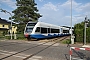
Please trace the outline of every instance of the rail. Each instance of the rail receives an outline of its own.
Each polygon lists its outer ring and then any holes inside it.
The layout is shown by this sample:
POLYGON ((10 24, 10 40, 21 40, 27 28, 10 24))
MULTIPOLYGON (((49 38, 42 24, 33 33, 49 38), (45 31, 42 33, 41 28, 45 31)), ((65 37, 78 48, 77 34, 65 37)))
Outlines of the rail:
MULTIPOLYGON (((55 44, 59 41, 66 39, 68 36, 64 37, 61 37, 57 39, 52 40, 55 41, 54 43, 42 49, 37 52, 36 52, 29 56, 23 59, 24 60, 26 60, 32 57, 37 54, 50 47, 55 44), (57 41, 56 42, 56 40, 57 40, 57 41)), ((48 43, 49 42, 51 41, 47 41, 47 42, 41 44, 28 48, 25 49, 20 51, 7 56, 0 58, 0 60, 2 60, 10 57, 15 55, 29 50, 37 47, 48 43)), ((13 45, 15 45, 14 43, 13 45)), ((10 45, 11 45, 11 44, 10 43, 10 45)), ((5 44, 5 46, 6 46, 6 45, 5 44)), ((9 45, 8 44, 8 46, 9 46, 9 45)))

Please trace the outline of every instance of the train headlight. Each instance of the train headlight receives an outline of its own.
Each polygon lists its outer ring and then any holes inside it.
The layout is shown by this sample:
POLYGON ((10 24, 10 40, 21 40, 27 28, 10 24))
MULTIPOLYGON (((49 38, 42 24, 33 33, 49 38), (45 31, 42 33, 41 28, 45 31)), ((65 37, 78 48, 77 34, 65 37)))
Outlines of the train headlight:
POLYGON ((30 34, 25 34, 25 37, 28 37, 29 35, 30 34))

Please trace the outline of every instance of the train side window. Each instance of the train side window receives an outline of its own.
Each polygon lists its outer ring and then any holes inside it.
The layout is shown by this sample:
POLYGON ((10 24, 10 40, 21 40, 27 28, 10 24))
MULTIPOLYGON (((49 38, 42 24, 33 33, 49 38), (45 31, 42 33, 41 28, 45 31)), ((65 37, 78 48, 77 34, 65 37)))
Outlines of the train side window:
POLYGON ((41 27, 41 33, 47 33, 47 28, 45 28, 41 27))
POLYGON ((63 33, 69 33, 69 30, 63 30, 63 33))
POLYGON ((26 32, 32 32, 33 28, 26 28, 26 32))
POLYGON ((51 29, 51 33, 59 33, 59 29, 51 29))
POLYGON ((37 27, 35 32, 40 32, 40 27, 37 27))

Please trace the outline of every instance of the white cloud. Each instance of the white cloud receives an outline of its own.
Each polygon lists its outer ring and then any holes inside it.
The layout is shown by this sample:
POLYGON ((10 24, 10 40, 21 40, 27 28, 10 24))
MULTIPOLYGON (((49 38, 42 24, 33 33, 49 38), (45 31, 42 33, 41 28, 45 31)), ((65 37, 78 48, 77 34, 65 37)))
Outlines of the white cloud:
POLYGON ((46 4, 41 8, 47 10, 45 9, 50 10, 58 11, 58 10, 57 6, 54 5, 50 2, 46 4))
POLYGON ((81 12, 79 11, 84 12, 90 12, 90 3, 87 3, 87 4, 79 6, 77 9, 77 11, 78 11, 81 12))
POLYGON ((9 20, 10 15, 6 13, 2 12, 0 12, 0 18, 4 19, 9 20))
MULTIPOLYGON (((57 4, 52 3, 54 2, 49 2, 43 5, 42 5, 41 9, 38 5, 39 9, 39 11, 41 15, 43 15, 43 17, 41 17, 39 21, 41 21, 53 24, 60 25, 65 25, 70 26, 71 24, 71 15, 70 17, 71 13, 70 15, 71 7, 71 0, 67 0, 67 1, 61 4, 59 1, 57 4)), ((72 13, 73 17, 72 15, 73 20, 72 18, 73 22, 72 21, 73 25, 80 22, 84 21, 85 16, 87 15, 89 19, 90 17, 90 3, 89 2, 84 4, 76 2, 76 0, 72 0, 72 6, 73 10, 72 13)), ((0 0, 0 3, 2 3, 6 4, 11 7, 15 9, 16 5, 14 4, 16 3, 11 0, 0 0)), ((0 17, 8 18, 8 16, 11 16, 9 14, 1 13, 0 12, 0 17)), ((41 2, 45 0, 39 0, 41 2)))
POLYGON ((39 0, 41 2, 44 0, 39 0))
POLYGON ((0 2, 4 3, 5 4, 6 4, 12 8, 16 9, 14 8, 16 8, 15 2, 14 2, 11 0, 0 0, 0 2))
MULTIPOLYGON (((71 8, 71 0, 69 0, 67 1, 61 5, 64 9, 66 9, 70 10, 71 8)), ((75 10, 83 3, 78 3, 74 0, 72 0, 72 9, 75 10)))
MULTIPOLYGON (((40 9, 40 13, 44 16, 40 18, 40 21, 43 21, 49 23, 59 25, 63 25, 61 24, 65 22, 65 20, 62 20, 62 16, 64 19, 64 15, 62 9, 59 10, 57 6, 58 5, 55 5, 51 3, 50 2, 51 5, 46 4, 40 9), (61 22, 62 21, 64 22, 61 22)), ((66 25, 68 23, 63 24, 66 25)))
MULTIPOLYGON (((42 21, 54 24, 59 25, 65 25, 70 26, 71 24, 71 12, 70 14, 71 8, 71 0, 67 0, 67 1, 61 4, 62 3, 57 3, 57 5, 56 5, 51 2, 48 3, 43 5, 40 10, 40 13, 44 16, 40 18, 40 21, 42 21)), ((72 14, 73 20, 72 18, 73 22, 72 20, 73 25, 80 22, 84 21, 85 16, 88 15, 86 16, 90 17, 90 7, 89 9, 90 3, 82 4, 83 3, 78 3, 74 0, 72 0, 72 9, 73 7, 72 11, 73 9, 72 14)))

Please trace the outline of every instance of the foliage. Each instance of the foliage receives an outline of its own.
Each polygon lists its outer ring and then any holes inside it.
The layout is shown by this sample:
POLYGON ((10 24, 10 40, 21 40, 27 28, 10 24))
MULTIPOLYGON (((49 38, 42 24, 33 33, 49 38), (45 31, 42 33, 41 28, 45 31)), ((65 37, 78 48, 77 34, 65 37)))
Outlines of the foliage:
POLYGON ((74 28, 77 29, 84 29, 84 22, 80 22, 82 23, 75 24, 74 28))
POLYGON ((17 31, 19 32, 23 32, 24 30, 24 28, 27 22, 32 21, 38 21, 39 18, 42 17, 38 12, 38 10, 36 6, 37 5, 34 0, 15 0, 17 1, 16 5, 17 7, 18 8, 11 12, 14 13, 14 17, 13 15, 12 18, 15 22, 19 23, 17 31), (20 28, 21 28, 21 29, 20 30, 20 28))
POLYGON ((25 26, 26 25, 21 23, 17 25, 18 29, 17 27, 17 34, 21 34, 24 33, 25 26))
POLYGON ((76 40, 74 41, 79 42, 83 42, 84 38, 84 30, 82 29, 75 29, 75 38, 76 40))
POLYGON ((8 31, 6 30, 7 31, 3 31, 3 36, 5 36, 6 35, 8 31))
MULTIPOLYGON (((6 36, 3 38, 7 39, 11 39, 11 36, 6 36)), ((14 37, 15 36, 12 36, 12 40, 14 37)))
MULTIPOLYGON (((74 27, 75 40, 77 42, 84 42, 84 26, 85 22, 83 22, 76 24, 74 27)), ((89 26, 90 22, 90 19, 87 25, 89 27, 87 28, 86 29, 86 41, 90 43, 90 24, 89 26)))
MULTIPOLYGON (((23 34, 16 34, 16 39, 19 40, 26 40, 26 39, 23 34)), ((4 36, 5 39, 11 39, 11 35, 7 36, 4 36)), ((15 39, 15 36, 13 34, 12 39, 15 39)))
POLYGON ((86 37, 88 43, 89 42, 90 44, 90 27, 89 27, 86 32, 86 36, 87 35, 86 37))
POLYGON ((26 39, 23 34, 17 34, 17 39, 20 40, 26 40, 26 39))
POLYGON ((62 43, 66 44, 70 44, 71 43, 70 39, 66 39, 68 40, 63 40, 62 43))

